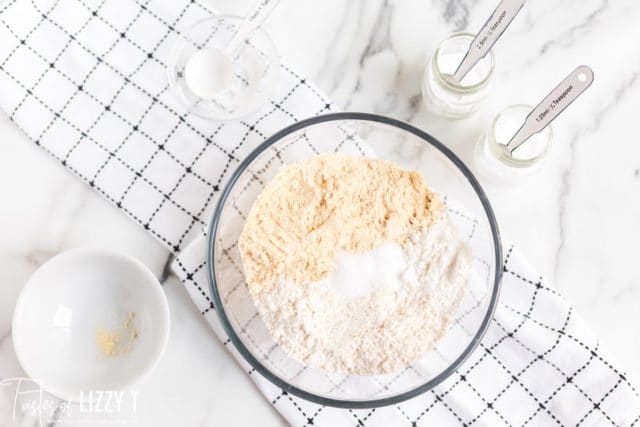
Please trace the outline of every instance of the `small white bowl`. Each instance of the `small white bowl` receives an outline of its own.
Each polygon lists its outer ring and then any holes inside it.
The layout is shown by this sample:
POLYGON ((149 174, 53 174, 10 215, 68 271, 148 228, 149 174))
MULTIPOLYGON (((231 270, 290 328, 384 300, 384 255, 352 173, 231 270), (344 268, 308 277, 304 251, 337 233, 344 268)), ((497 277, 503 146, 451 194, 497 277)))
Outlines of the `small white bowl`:
POLYGON ((26 283, 18 299, 13 318, 12 336, 18 360, 26 373, 47 391, 65 400, 78 401, 85 393, 95 390, 118 390, 128 388, 150 372, 161 358, 168 340, 170 318, 166 296, 158 281, 148 268, 138 261, 122 254, 95 249, 74 249, 54 257, 39 268, 26 283), (114 332, 121 336, 120 348, 116 355, 107 355, 98 342, 98 331, 114 332), (131 313, 135 313, 128 328, 123 326, 131 313))

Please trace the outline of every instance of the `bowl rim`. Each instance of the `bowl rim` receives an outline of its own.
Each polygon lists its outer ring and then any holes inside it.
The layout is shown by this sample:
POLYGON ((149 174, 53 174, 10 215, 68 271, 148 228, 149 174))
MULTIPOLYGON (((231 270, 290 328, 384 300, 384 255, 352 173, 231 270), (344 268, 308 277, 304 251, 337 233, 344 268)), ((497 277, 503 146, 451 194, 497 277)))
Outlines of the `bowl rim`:
POLYGON ((208 231, 207 241, 206 266, 209 286, 213 299, 214 308, 226 334, 237 350, 251 366, 274 385, 295 396, 321 405, 349 409, 369 409, 396 404, 417 396, 432 389, 454 373, 479 345, 489 326, 496 308, 501 285, 503 256, 500 234, 495 216, 487 196, 478 181, 466 165, 445 145, 429 134, 403 121, 376 114, 356 112, 340 112, 321 115, 298 121, 278 131, 255 148, 240 164, 229 179, 218 200, 208 231), (225 312, 217 286, 215 275, 215 239, 222 210, 231 191, 239 178, 246 169, 259 155, 276 142, 290 134, 304 128, 321 123, 342 120, 354 120, 374 122, 402 129, 416 136, 439 151, 451 161, 465 177, 480 200, 491 229, 495 256, 495 270, 493 287, 487 311, 478 330, 465 349, 452 363, 435 377, 421 385, 408 391, 389 397, 367 400, 349 400, 324 397, 299 388, 287 382, 264 366, 246 347, 234 330, 225 312))

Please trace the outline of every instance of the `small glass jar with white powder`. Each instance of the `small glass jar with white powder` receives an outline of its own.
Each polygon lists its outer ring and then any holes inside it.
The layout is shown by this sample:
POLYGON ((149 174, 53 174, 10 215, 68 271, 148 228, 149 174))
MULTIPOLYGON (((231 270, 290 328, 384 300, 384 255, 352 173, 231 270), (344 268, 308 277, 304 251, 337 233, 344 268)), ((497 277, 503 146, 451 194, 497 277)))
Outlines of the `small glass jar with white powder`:
POLYGON ((488 95, 492 85, 495 63, 495 58, 492 51, 478 62, 460 82, 456 81, 452 76, 463 59, 475 35, 467 33, 455 33, 440 43, 437 49, 429 59, 422 82, 422 94, 425 105, 430 112, 449 118, 462 118, 476 111, 481 103, 488 95))
POLYGON ((485 135, 480 138, 475 148, 474 159, 476 169, 480 176, 495 186, 504 187, 511 187, 523 183, 530 177, 539 171, 542 161, 548 153, 552 143, 553 132, 550 126, 535 134, 519 147, 511 153, 500 147, 507 145, 513 136, 524 123, 526 118, 534 108, 528 105, 513 105, 500 112, 489 126, 485 135))

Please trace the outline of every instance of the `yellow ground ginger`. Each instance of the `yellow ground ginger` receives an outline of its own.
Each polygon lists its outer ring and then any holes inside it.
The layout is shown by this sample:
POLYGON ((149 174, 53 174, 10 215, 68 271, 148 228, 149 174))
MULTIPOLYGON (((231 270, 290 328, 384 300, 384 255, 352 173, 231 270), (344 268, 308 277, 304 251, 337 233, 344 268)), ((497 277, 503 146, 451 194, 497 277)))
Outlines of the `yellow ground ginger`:
POLYGON ((370 250, 386 242, 404 243, 414 232, 419 232, 440 216, 443 205, 438 196, 430 191, 419 173, 402 169, 388 161, 336 154, 322 154, 283 168, 266 186, 251 208, 239 242, 239 247, 247 282, 253 294, 263 285, 281 279, 296 283, 306 283, 324 278, 332 271, 335 253, 339 251, 358 253, 370 250))

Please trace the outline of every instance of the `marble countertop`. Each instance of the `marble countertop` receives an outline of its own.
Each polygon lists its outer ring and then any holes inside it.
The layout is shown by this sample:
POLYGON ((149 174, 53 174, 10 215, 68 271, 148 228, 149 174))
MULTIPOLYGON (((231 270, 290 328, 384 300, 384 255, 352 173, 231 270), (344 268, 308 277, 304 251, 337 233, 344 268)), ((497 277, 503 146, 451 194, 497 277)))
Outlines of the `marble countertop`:
MULTIPOLYGON (((447 121, 427 114, 421 102, 420 83, 426 59, 440 39, 457 30, 477 31, 496 2, 487 0, 284 0, 266 25, 283 57, 311 78, 345 110, 374 112, 409 121, 448 144, 464 161, 469 161, 474 143, 496 112, 513 103, 536 103, 575 66, 588 63, 597 75, 594 85, 554 126, 554 146, 539 176, 515 192, 487 187, 504 237, 519 246, 543 277, 556 285, 636 383, 640 383, 640 310, 640 274, 636 244, 640 237, 640 127, 634 125, 640 106, 640 24, 640 3, 632 0, 569 0, 558 2, 531 0, 496 47, 497 65, 493 94, 478 114, 461 121, 447 121)), ((0 379, 22 375, 11 342, 11 316, 19 291, 31 273, 50 257, 72 247, 91 245, 127 252, 147 264, 163 282, 171 308, 172 328, 167 352, 154 374, 141 385, 137 417, 139 425, 283 425, 282 421, 211 332, 176 278, 166 272, 169 255, 153 238, 27 140, 3 115, 0 119, 0 313, 0 379)), ((241 14, 249 1, 209 0, 221 12, 241 14)), ((10 415, 0 404, 0 425, 10 415)), ((63 418, 58 425, 72 424, 63 418)))

